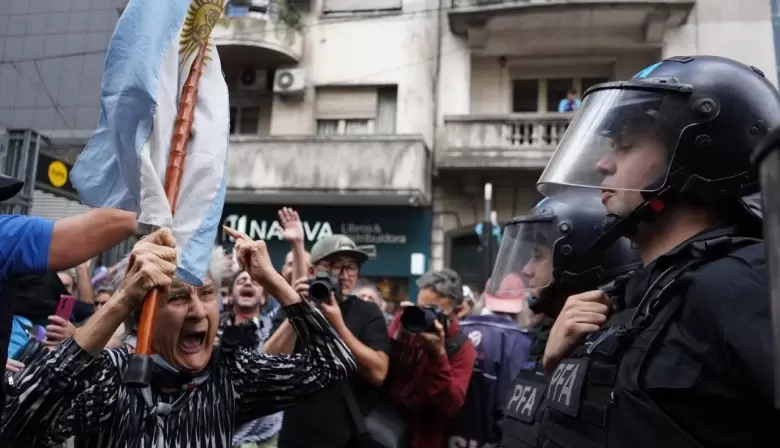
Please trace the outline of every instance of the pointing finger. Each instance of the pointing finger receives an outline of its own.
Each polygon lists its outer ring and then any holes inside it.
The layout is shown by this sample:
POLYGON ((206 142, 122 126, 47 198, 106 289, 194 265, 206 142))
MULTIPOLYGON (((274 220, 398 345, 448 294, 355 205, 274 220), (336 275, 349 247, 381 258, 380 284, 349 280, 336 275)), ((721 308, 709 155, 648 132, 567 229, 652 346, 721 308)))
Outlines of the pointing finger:
POLYGON ((230 236, 237 240, 239 240, 252 241, 252 240, 249 236, 244 233, 229 227, 223 225, 223 230, 230 236))

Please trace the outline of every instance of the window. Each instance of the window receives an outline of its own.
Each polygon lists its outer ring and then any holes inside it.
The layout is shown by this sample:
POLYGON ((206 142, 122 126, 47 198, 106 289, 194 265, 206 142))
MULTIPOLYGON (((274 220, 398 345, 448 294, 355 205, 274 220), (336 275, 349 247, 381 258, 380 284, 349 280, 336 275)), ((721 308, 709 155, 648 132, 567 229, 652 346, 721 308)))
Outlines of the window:
POLYGON ((529 80, 517 79, 513 81, 513 100, 512 111, 516 113, 521 112, 536 112, 538 108, 539 84, 538 80, 529 80))
POLYGON ((569 89, 574 88, 580 97, 586 90, 594 85, 609 81, 609 77, 563 78, 529 79, 512 79, 512 109, 513 113, 557 112, 560 101, 566 97, 569 89))
POLYGON ((241 108, 235 107, 230 107, 230 134, 258 134, 260 117, 260 107, 245 107, 241 108))
POLYGON ((323 14, 361 13, 370 12, 384 12, 398 10, 402 10, 402 0, 324 0, 323 5, 323 14))
POLYGON ((351 135, 392 134, 396 132, 397 86, 382 86, 380 87, 322 87, 317 89, 315 109, 317 124, 317 135, 351 135))
POLYGON ((598 77, 594 78, 583 78, 581 81, 581 90, 580 95, 584 94, 589 88, 598 84, 604 83, 609 81, 609 78, 605 77, 598 77))
POLYGON ((225 10, 225 15, 229 17, 243 17, 249 15, 264 15, 268 13, 269 5, 269 0, 230 0, 227 4, 225 10))
MULTIPOLYGON (((573 88, 576 90, 574 79, 570 78, 547 79, 547 112, 558 112, 559 103, 564 99, 567 98, 568 91, 573 88)), ((582 93, 578 91, 578 93, 582 93)))

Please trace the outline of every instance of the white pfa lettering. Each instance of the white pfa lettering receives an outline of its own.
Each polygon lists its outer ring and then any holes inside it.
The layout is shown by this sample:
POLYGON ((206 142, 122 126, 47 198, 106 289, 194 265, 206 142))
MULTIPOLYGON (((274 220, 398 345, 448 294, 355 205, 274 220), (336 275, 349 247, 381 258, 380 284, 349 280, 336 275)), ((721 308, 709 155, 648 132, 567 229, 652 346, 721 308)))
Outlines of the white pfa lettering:
POLYGON ((522 415, 533 416, 533 411, 537 398, 537 389, 533 387, 520 384, 517 384, 514 389, 513 394, 507 407, 522 415))
POLYGON ((575 380, 579 371, 579 364, 568 364, 564 363, 559 365, 554 373, 550 386, 550 396, 552 400, 560 403, 565 403, 566 407, 571 405, 571 397, 573 390, 575 380))

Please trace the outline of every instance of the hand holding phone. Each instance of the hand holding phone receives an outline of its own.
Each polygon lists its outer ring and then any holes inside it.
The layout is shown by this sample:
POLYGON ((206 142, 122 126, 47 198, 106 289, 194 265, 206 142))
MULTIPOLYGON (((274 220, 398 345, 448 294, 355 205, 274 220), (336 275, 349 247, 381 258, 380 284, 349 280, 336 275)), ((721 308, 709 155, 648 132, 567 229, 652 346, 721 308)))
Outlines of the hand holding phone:
POLYGON ((56 315, 60 317, 66 321, 69 321, 75 304, 75 298, 70 295, 61 295, 59 302, 56 309, 56 315))

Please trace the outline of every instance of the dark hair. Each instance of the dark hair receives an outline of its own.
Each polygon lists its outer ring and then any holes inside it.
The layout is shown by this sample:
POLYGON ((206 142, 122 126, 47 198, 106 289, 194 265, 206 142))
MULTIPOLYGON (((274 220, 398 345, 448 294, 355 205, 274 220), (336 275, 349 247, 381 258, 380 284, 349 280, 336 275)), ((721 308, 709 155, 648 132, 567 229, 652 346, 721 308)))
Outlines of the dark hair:
POLYGON ((14 315, 19 315, 29 319, 34 325, 46 325, 48 321, 48 316, 55 314, 58 303, 61 295, 65 295, 69 294, 63 285, 56 272, 50 272, 42 275, 21 276, 16 278, 16 293, 13 302, 14 315))
POLYGON ((572 87, 573 88, 569 88, 567 92, 568 95, 576 95, 578 93, 576 89, 572 87))

